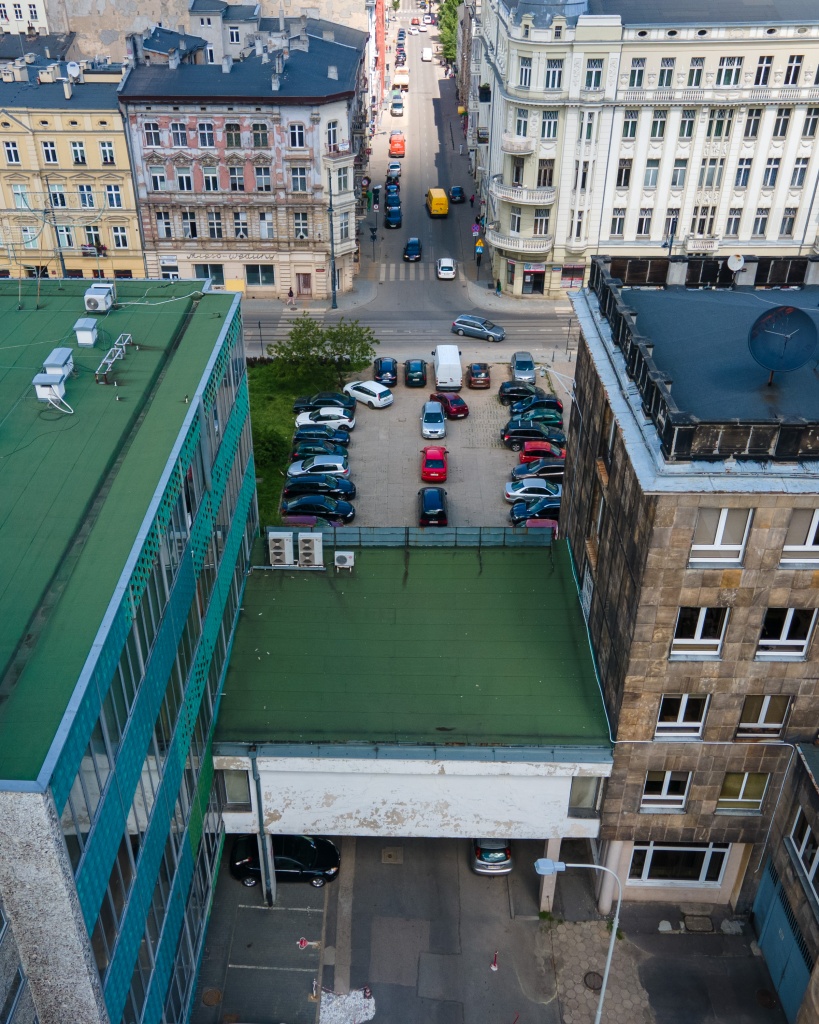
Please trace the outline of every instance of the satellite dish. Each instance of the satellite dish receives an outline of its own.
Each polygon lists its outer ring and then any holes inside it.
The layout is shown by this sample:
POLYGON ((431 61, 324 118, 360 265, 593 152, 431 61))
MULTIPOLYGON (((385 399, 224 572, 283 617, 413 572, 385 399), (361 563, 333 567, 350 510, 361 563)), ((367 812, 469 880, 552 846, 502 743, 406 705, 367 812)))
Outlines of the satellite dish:
POLYGON ((771 372, 767 384, 772 385, 774 372, 788 372, 801 368, 813 355, 817 345, 817 326, 805 310, 791 306, 778 306, 767 311, 755 320, 748 333, 748 346, 753 359, 771 372))
POLYGON ((79 63, 72 61, 67 63, 66 69, 70 79, 78 79, 81 74, 81 69, 79 63))
POLYGON ((733 254, 727 258, 727 267, 734 273, 736 273, 744 267, 745 260, 743 255, 739 254, 733 254))

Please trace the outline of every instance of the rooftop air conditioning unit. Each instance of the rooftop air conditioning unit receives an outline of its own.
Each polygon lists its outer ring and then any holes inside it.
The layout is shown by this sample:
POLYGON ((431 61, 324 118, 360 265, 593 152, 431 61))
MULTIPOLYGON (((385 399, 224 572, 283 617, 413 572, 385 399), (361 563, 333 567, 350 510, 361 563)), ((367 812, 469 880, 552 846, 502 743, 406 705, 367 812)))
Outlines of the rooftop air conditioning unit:
POLYGON ((321 534, 312 534, 300 533, 298 537, 299 559, 299 566, 305 568, 318 568, 323 567, 323 539, 321 534))
POLYGON ((269 556, 271 567, 293 566, 295 564, 293 551, 293 535, 289 532, 271 532, 267 534, 269 556))
POLYGON ((352 570, 355 563, 355 553, 351 551, 340 551, 336 550, 334 557, 334 563, 337 570, 342 569, 347 569, 352 570))
POLYGON ((95 285, 86 290, 84 297, 85 311, 98 313, 110 310, 113 304, 114 296, 113 284, 102 284, 100 285, 95 285))
POLYGON ((12 68, 6 65, 0 72, 0 78, 3 82, 10 83, 14 82, 15 80, 14 72, 12 68))

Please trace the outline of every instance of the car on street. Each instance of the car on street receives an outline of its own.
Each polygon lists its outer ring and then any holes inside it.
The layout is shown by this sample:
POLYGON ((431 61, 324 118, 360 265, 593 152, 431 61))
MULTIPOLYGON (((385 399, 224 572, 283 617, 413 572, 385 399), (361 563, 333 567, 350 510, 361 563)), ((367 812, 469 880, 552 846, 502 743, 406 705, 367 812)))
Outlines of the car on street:
POLYGON ((555 444, 545 441, 531 441, 525 443, 524 447, 519 456, 519 463, 525 464, 543 459, 565 459, 565 449, 555 444))
POLYGON ((467 404, 463 398, 456 394, 444 393, 435 393, 430 395, 430 400, 441 403, 448 419, 459 419, 466 418, 469 414, 469 409, 467 404))
POLYGON ((426 33, 428 30, 427 24, 426 24, 422 22, 418 27, 418 31, 421 33, 426 33))
POLYGON ((444 488, 437 486, 423 487, 418 493, 419 501, 418 518, 419 526, 448 526, 447 500, 447 493, 444 488))
POLYGON ((509 405, 533 396, 546 397, 546 392, 541 388, 525 382, 512 380, 513 381, 505 381, 499 386, 498 396, 502 405, 509 405))
POLYGON ((296 418, 296 428, 311 425, 317 425, 328 424, 351 432, 355 427, 355 420, 354 411, 331 406, 318 408, 308 412, 300 413, 296 418))
POLYGON ((534 384, 536 379, 536 370, 534 360, 531 354, 527 351, 518 351, 512 354, 510 361, 510 369, 514 380, 522 381, 534 384))
POLYGON ((292 462, 287 470, 287 477, 299 477, 312 474, 323 474, 343 476, 349 476, 349 463, 347 457, 335 455, 315 455, 302 460, 292 462))
POLYGON ((422 257, 422 246, 419 237, 410 237, 406 242, 403 253, 403 261, 420 261, 422 257))
POLYGON ((406 152, 405 139, 403 133, 399 132, 391 135, 389 142, 389 155, 393 157, 404 157, 406 152))
POLYGON ((421 477, 423 481, 432 482, 446 482, 448 469, 447 460, 448 450, 444 447, 435 445, 422 448, 421 477))
POLYGON ((395 58, 395 64, 396 68, 403 67, 406 63, 406 55, 402 53, 398 53, 395 58))
POLYGON ((386 179, 386 183, 385 183, 387 187, 394 184, 399 186, 399 180, 396 176, 388 175, 386 179))
POLYGON ((398 206, 386 209, 384 216, 384 224, 385 228, 401 228, 403 222, 400 204, 398 206))
POLYGON ((397 382, 398 363, 394 357, 384 356, 380 356, 375 359, 373 365, 373 375, 374 381, 387 387, 393 387, 397 382))
POLYGON ((555 408, 537 406, 520 413, 511 412, 513 417, 529 421, 533 421, 562 426, 562 413, 555 408))
POLYGON ((559 498, 562 494, 562 485, 552 481, 536 478, 527 478, 523 480, 510 481, 505 485, 504 496, 506 501, 512 503, 523 500, 524 501, 534 500, 542 498, 559 498))
POLYGON ((467 198, 463 187, 456 185, 449 189, 449 201, 454 204, 465 203, 467 198))
POLYGON ((410 29, 410 34, 413 35, 418 35, 419 33, 419 26, 415 25, 412 25, 410 29))
POLYGON ((428 25, 432 24, 432 19, 431 15, 427 14, 425 14, 422 19, 423 23, 424 24, 428 25))
POLYGON ((370 408, 383 408, 392 404, 394 400, 393 392, 385 386, 375 381, 352 381, 344 386, 345 394, 366 405, 370 408))
POLYGON ((447 258, 441 258, 436 261, 436 271, 438 279, 445 280, 454 280, 456 277, 456 263, 454 259, 446 257, 447 258))
POLYGON ((293 405, 293 412, 297 414, 303 412, 325 407, 336 407, 350 409, 355 409, 355 401, 345 394, 327 391, 323 391, 311 396, 303 396, 296 399, 293 405))
POLYGON ((348 431, 324 424, 317 424, 297 428, 292 439, 294 445, 306 442, 324 441, 332 444, 347 447, 350 442, 350 435, 348 431))
POLYGON ((555 444, 565 444, 565 435, 547 425, 533 421, 517 419, 512 419, 501 429, 501 439, 505 446, 514 451, 521 451, 526 441, 550 441, 555 444))
POLYGON ((395 196, 397 199, 400 195, 400 184, 397 182, 388 182, 385 186, 385 197, 395 196))
MULTIPOLYGON (((273 835, 272 841, 276 883, 294 881, 308 882, 315 887, 321 887, 338 876, 340 868, 340 855, 336 846, 329 840, 323 838, 295 835, 273 835)), ((250 887, 254 886, 261 881, 261 872, 257 837, 253 835, 238 835, 232 844, 230 859, 230 872, 233 878, 250 887)))
POLYGON ((420 19, 417 17, 412 17, 411 20, 411 26, 415 25, 416 26, 420 24, 420 19))
POLYGON ((347 498, 336 498, 329 495, 319 494, 305 494, 289 499, 283 499, 281 503, 280 515, 289 517, 298 516, 319 516, 323 519, 337 523, 348 524, 355 519, 355 508, 347 498))
POLYGON ((510 511, 510 516, 513 526, 524 525, 528 519, 546 519, 559 520, 560 506, 560 499, 550 498, 543 498, 533 501, 521 501, 513 505, 510 511))
POLYGON ((431 439, 443 439, 446 435, 446 421, 443 407, 439 401, 429 401, 424 403, 421 416, 421 433, 424 438, 431 439))
POLYGON ((467 364, 465 375, 467 386, 472 389, 488 389, 491 385, 491 372, 489 364, 478 362, 467 364))
POLYGON ((540 396, 531 396, 513 403, 511 407, 511 415, 522 415, 532 409, 537 408, 552 408, 562 413, 564 408, 563 403, 556 395, 548 394, 540 396))
MULTIPOLYGON (((387 210, 394 209, 400 210, 401 206, 401 199, 399 194, 395 191, 387 191, 385 198, 385 207, 387 210)), ((388 189, 396 187, 394 186, 388 186, 388 189)))
POLYGON ((402 166, 399 161, 392 161, 388 163, 387 176, 390 177, 400 178, 401 174, 402 166))
POLYGON ((509 840, 485 838, 473 840, 473 848, 472 869, 476 874, 485 875, 500 875, 509 874, 513 867, 511 844, 509 840))
POLYGON ((425 387, 427 383, 427 364, 425 360, 421 359, 407 359, 404 363, 404 378, 405 386, 410 387, 425 387))
POLYGON ((505 338, 505 329, 487 319, 472 315, 461 315, 454 320, 451 327, 451 332, 462 336, 466 335, 488 341, 499 342, 505 338))
POLYGON ((317 440, 315 441, 305 441, 295 444, 291 453, 291 461, 298 461, 313 455, 325 454, 332 455, 347 456, 348 453, 345 447, 327 441, 317 440))
POLYGON ((323 495, 333 498, 341 498, 345 500, 350 500, 356 496, 356 488, 354 483, 347 478, 326 474, 316 473, 318 474, 309 474, 286 481, 282 494, 283 500, 290 500, 303 495, 323 495))
POLYGON ((536 477, 546 479, 551 479, 557 482, 562 482, 565 470, 565 458, 544 458, 538 460, 519 464, 512 469, 511 474, 512 481, 536 477))

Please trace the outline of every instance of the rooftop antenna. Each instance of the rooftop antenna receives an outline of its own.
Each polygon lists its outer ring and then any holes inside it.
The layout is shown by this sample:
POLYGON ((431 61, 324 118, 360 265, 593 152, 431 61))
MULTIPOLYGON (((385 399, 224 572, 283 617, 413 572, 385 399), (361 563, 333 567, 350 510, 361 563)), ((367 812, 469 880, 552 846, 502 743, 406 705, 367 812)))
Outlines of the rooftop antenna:
POLYGON ((733 275, 733 284, 736 285, 736 275, 744 268, 745 260, 744 256, 740 254, 733 254, 727 258, 726 262, 729 270, 731 270, 733 275))
POLYGON ((772 385, 775 372, 789 372, 800 368, 813 357, 817 344, 817 326, 806 311, 798 307, 782 305, 767 311, 755 320, 748 333, 748 347, 753 358, 762 366, 770 371, 767 386, 772 385))

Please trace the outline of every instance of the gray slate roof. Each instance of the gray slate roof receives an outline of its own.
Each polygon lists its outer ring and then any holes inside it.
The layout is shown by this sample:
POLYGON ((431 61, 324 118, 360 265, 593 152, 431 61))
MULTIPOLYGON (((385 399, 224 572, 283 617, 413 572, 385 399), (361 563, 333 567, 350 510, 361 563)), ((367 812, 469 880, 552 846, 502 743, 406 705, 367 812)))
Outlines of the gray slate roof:
POLYGON ((149 52, 161 53, 167 55, 172 51, 178 51, 181 56, 203 49, 206 44, 206 40, 200 37, 189 34, 183 34, 157 26, 149 35, 143 39, 143 49, 149 52))
POLYGON ((64 58, 68 53, 75 40, 75 32, 42 35, 32 38, 22 35, 4 33, 0 38, 0 61, 5 61, 18 59, 26 53, 34 53, 38 56, 53 62, 64 58), (50 57, 45 56, 47 49, 50 57))
POLYGON ((255 21, 259 14, 259 8, 255 5, 227 5, 222 12, 223 21, 234 22, 255 21))
MULTIPOLYGON (((29 65, 29 72, 34 80, 27 82, 0 82, 0 107, 15 108, 96 110, 94 109, 118 111, 117 82, 86 82, 74 85, 71 99, 66 99, 62 82, 40 84, 35 80, 36 69, 35 65, 29 65)), ((67 77, 63 67, 63 76, 67 77)))
POLYGON ((189 8, 191 14, 210 14, 217 13, 221 14, 229 5, 223 0, 193 0, 189 8))
POLYGON ((662 0, 589 0, 587 13, 601 15, 620 15, 624 25, 694 25, 739 24, 765 25, 773 23, 815 23, 819 10, 816 0, 734 0, 730 3, 720 3, 715 0, 686 0, 680 3, 669 3, 662 0))

